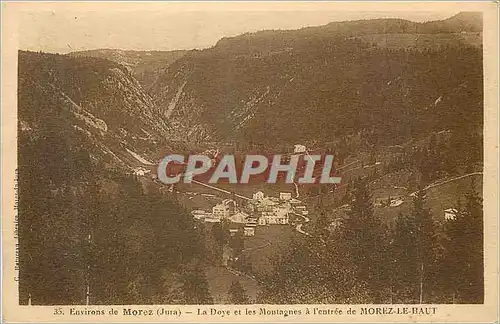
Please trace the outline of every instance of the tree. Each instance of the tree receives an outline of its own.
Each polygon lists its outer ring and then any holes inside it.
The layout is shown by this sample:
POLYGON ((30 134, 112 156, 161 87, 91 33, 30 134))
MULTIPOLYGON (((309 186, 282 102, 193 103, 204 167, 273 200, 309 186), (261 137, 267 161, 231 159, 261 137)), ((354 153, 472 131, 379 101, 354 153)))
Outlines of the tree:
POLYGON ((466 194, 466 202, 464 206, 459 208, 456 219, 448 222, 445 227, 447 238, 444 261, 441 270, 441 275, 445 280, 445 286, 447 291, 452 294, 452 302, 465 303, 482 303, 484 299, 484 277, 483 244, 483 217, 482 198, 476 193, 466 194))
POLYGON ((250 304, 250 300, 247 294, 246 289, 242 286, 240 282, 236 280, 237 281, 233 281, 228 292, 229 298, 229 302, 232 304, 250 304))
POLYGON ((207 280, 205 275, 199 264, 197 264, 192 267, 187 267, 183 270, 182 277, 182 284, 181 289, 183 296, 183 303, 190 304, 213 304, 213 299, 210 293, 207 280))
POLYGON ((349 243, 344 241, 341 232, 335 232, 330 235, 321 239, 313 237, 293 241, 289 249, 275 264, 275 271, 263 280, 263 288, 258 297, 259 303, 282 304, 314 304, 325 303, 329 304, 342 303, 364 303, 371 300, 365 284, 356 278, 357 266, 353 261, 350 253, 345 252, 349 249, 349 243))
POLYGON ((391 283, 393 294, 397 299, 392 301, 395 303, 414 303, 418 301, 418 272, 415 270, 418 268, 416 239, 417 234, 415 221, 409 216, 400 214, 397 218, 393 234, 393 238, 390 245, 391 260, 392 274, 391 283))
POLYGON ((425 208, 425 200, 426 196, 424 190, 418 190, 413 200, 413 205, 410 218, 414 223, 414 228, 416 232, 415 238, 416 250, 417 268, 416 270, 419 276, 419 303, 423 303, 424 299, 425 289, 428 288, 430 289, 431 281, 434 276, 437 255, 436 251, 437 245, 435 231, 435 226, 429 210, 425 208))
POLYGON ((164 271, 177 281, 177 287, 181 281, 180 266, 204 254, 197 231, 191 217, 177 204, 150 188, 146 192, 138 180, 119 172, 114 172, 95 164, 86 150, 88 143, 74 134, 70 124, 61 123, 57 116, 48 112, 46 116, 52 116, 43 125, 39 135, 32 138, 21 136, 19 146, 19 179, 20 197, 19 201, 20 225, 20 304, 27 304, 30 295, 32 304, 85 304, 86 289, 90 289, 90 304, 144 304, 159 300, 174 302, 180 299, 172 292, 163 289, 164 271))
POLYGON ((368 187, 368 183, 366 177, 355 182, 352 193, 353 201, 351 210, 345 223, 343 229, 344 238, 348 245, 348 253, 351 253, 354 262, 357 266, 357 271, 356 278, 365 284, 372 294, 375 301, 379 301, 382 297, 382 291, 387 286, 385 281, 388 279, 389 274, 386 270, 385 253, 383 230, 379 220, 374 216, 372 200, 368 187))
POLYGON ((223 225, 220 223, 216 223, 212 226, 211 233, 211 238, 214 242, 212 245, 213 247, 212 251, 212 255, 214 260, 214 262, 219 263, 222 259, 223 250, 225 243, 226 245, 223 225))

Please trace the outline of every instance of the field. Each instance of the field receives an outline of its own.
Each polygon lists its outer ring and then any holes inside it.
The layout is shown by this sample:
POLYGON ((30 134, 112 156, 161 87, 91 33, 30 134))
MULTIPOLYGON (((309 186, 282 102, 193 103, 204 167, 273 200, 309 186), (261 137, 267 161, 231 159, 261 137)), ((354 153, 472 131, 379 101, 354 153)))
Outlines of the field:
MULTIPOLYGON (((439 184, 447 180, 436 181, 437 186, 430 188, 426 190, 426 206, 430 211, 435 221, 441 223, 444 219, 444 210, 450 208, 457 208, 459 199, 463 205, 465 202, 465 195, 474 191, 482 196, 482 175, 477 174, 439 184)), ((374 207, 374 213, 385 225, 392 226, 399 214, 408 214, 411 212, 412 198, 409 191, 404 188, 398 187, 390 186, 383 180, 372 186, 371 192, 373 200, 382 199, 399 197, 403 197, 403 203, 395 207, 374 207)), ((311 218, 312 222, 304 225, 303 228, 306 232, 313 226, 315 218, 314 212, 311 218)), ((332 215, 336 214, 340 215, 345 214, 339 209, 335 209, 332 215)), ((342 190, 338 190, 335 195, 340 195, 345 192, 342 190)), ((404 172, 400 172, 399 177, 405 177, 404 172)))
POLYGON ((444 216, 443 211, 448 208, 456 208, 460 198, 461 204, 465 204, 465 195, 472 192, 473 190, 482 196, 482 186, 483 184, 482 175, 474 175, 469 177, 464 178, 451 182, 446 183, 437 187, 432 188, 426 191, 427 193, 427 206, 431 211, 435 217, 436 220, 442 220, 444 216))
MULTIPOLYGON (((459 199, 463 205, 465 202, 465 195, 472 192, 473 190, 481 195, 482 193, 482 175, 473 175, 471 176, 455 180, 426 190, 426 206, 430 211, 435 221, 440 222, 444 221, 444 210, 450 208, 457 208, 459 199)), ((375 208, 375 215, 379 217, 385 223, 392 224, 399 214, 407 214, 410 212, 412 203, 412 197, 407 196, 403 204, 396 207, 391 207, 375 208)))

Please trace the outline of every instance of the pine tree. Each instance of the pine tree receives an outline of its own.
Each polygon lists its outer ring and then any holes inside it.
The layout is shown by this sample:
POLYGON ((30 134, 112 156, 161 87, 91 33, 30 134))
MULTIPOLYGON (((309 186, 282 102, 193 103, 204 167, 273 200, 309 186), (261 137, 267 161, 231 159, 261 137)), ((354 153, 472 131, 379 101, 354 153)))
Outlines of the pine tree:
POLYGON ((418 272, 414 270, 418 268, 416 240, 416 225, 413 219, 409 216, 400 214, 396 221, 393 237, 390 246, 392 274, 393 273, 391 286, 395 298, 394 303, 413 303, 418 301, 418 272))
POLYGON ((416 234, 415 238, 416 250, 416 256, 418 264, 416 270, 419 277, 419 303, 423 303, 426 292, 426 289, 430 288, 432 278, 435 270, 436 260, 436 251, 437 245, 435 233, 435 226, 429 210, 425 208, 425 193, 423 190, 419 190, 413 200, 413 207, 411 213, 411 218, 415 225, 416 234))
POLYGON ((223 230, 223 225, 220 223, 216 223, 212 226, 211 233, 211 239, 214 241, 212 245, 213 246, 212 251, 212 255, 215 263, 219 263, 220 262, 222 258, 223 250, 225 243, 225 236, 223 230))
POLYGON ((250 304, 250 299, 247 294, 246 290, 241 284, 239 281, 233 281, 228 292, 229 298, 229 302, 232 304, 240 305, 241 304, 250 304))
POLYGON ((483 218, 482 199, 477 193, 473 193, 466 195, 466 202, 464 206, 460 206, 455 220, 449 221, 445 226, 446 233, 448 238, 445 251, 445 256, 441 270, 441 277, 443 277, 447 288, 447 292, 451 294, 453 302, 462 303, 482 303, 484 299, 484 286, 483 235, 483 218))
POLYGON ((213 299, 210 293, 208 283, 205 274, 201 268, 198 264, 193 267, 189 267, 184 270, 182 277, 182 283, 181 290, 183 294, 184 303, 189 304, 213 304, 213 299))
POLYGON ((466 260, 464 267, 465 272, 464 277, 466 283, 464 289, 465 293, 463 295, 467 297, 467 302, 474 303, 482 303, 484 298, 484 275, 483 242, 483 213, 482 198, 476 192, 466 195, 466 204, 461 216, 465 224, 465 233, 464 237, 469 243, 468 248, 463 255, 466 260))
POLYGON ((376 302, 382 298, 382 289, 386 287, 385 279, 388 274, 385 270, 384 249, 385 251, 382 229, 380 222, 374 215, 371 195, 369 194, 368 184, 366 179, 361 179, 356 182, 352 193, 353 197, 353 203, 352 208, 344 225, 344 235, 354 262, 358 269, 356 277, 369 288, 376 302))
POLYGON ((365 284, 356 279, 357 267, 351 258, 351 254, 346 252, 349 248, 349 243, 344 241, 341 232, 335 232, 322 239, 314 237, 294 241, 287 253, 276 262, 275 272, 265 279, 262 291, 258 297, 259 303, 283 304, 326 303, 364 303, 371 300, 365 284))

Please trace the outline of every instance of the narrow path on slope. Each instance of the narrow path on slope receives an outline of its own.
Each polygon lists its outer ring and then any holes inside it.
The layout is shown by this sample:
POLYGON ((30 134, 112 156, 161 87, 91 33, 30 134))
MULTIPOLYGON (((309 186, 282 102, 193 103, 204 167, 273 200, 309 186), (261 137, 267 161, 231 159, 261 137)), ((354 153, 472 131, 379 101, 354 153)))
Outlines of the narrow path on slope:
MULTIPOLYGON (((472 173, 471 173, 453 178, 437 183, 426 186, 423 190, 426 191, 429 189, 437 187, 442 185, 448 183, 465 178, 470 176, 477 175, 481 175, 484 173, 482 172, 474 172, 472 173)), ((412 193, 408 196, 414 197, 418 191, 416 191, 412 193)))

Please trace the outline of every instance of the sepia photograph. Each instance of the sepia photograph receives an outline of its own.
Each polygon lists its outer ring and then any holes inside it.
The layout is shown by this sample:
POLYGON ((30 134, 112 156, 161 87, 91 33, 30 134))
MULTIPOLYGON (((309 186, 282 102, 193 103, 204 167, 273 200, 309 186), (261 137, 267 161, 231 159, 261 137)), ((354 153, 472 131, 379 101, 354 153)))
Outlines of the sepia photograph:
POLYGON ((2 162, 8 154, 13 160, 13 210, 9 214, 13 237, 4 231, 4 249, 12 245, 12 264, 3 264, 15 273, 13 293, 5 296, 28 312, 36 306, 50 306, 50 315, 107 317, 108 310, 99 306, 114 306, 119 315, 147 321, 148 312, 168 321, 186 313, 205 321, 235 320, 223 306, 242 306, 247 320, 265 320, 265 316, 323 316, 323 322, 352 309, 343 305, 364 305, 355 315, 399 314, 404 321, 414 316, 437 316, 440 305, 486 306, 487 287, 498 306, 498 218, 497 201, 484 202, 488 194, 498 198, 497 181, 498 126, 496 94, 487 102, 488 91, 498 91, 497 72, 486 68, 486 46, 485 7, 493 13, 498 7, 420 6, 371 4, 346 10, 306 3, 244 6, 236 3, 191 4, 186 11, 182 3, 142 3, 139 9, 125 2, 102 11, 88 3, 79 7, 68 2, 65 6, 18 6, 12 61, 2 60, 2 67, 13 64, 12 105, 2 104, 2 114, 11 112, 12 150, 6 151, 2 140, 2 162), (200 305, 185 311, 175 306, 200 305), (171 306, 149 311, 151 305, 171 306), (485 128, 489 115, 495 124, 485 128), (494 254, 485 255, 488 243, 494 254))

